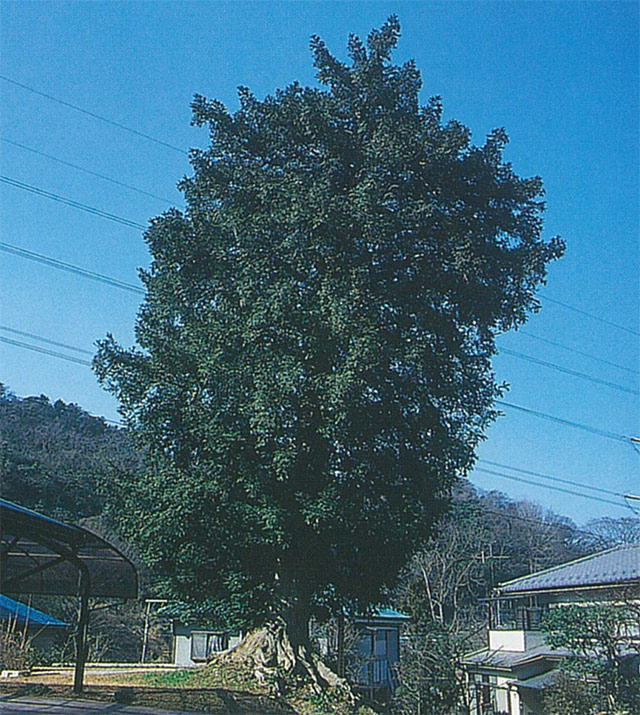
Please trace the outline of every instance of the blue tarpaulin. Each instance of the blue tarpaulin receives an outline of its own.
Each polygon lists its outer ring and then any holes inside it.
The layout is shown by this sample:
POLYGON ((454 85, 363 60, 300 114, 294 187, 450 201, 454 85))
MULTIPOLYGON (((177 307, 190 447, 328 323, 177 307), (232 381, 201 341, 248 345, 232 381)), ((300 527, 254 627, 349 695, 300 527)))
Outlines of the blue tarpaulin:
POLYGON ((30 625, 43 627, 47 626, 56 627, 68 627, 68 624, 56 618, 36 609, 0 594, 0 620, 8 620, 15 621, 19 626, 30 625))

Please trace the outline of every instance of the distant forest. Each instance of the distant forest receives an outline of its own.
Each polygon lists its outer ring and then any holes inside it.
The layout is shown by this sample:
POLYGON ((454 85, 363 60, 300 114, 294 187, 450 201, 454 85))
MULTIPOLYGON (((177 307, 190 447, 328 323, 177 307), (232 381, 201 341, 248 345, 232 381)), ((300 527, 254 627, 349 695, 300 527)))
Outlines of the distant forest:
POLYGON ((2 497, 55 518, 73 522, 101 514, 110 475, 118 472, 136 470, 142 468, 142 458, 126 431, 107 424, 101 419, 90 415, 77 405, 57 400, 54 404, 44 395, 21 398, 14 395, 4 386, 0 384, 0 466, 2 497))

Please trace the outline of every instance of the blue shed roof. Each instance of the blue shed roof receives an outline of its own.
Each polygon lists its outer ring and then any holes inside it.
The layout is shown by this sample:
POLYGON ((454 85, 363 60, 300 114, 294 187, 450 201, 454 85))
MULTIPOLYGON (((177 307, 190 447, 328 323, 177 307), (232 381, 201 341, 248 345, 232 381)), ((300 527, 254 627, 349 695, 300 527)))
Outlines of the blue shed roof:
POLYGON ((22 626, 26 624, 38 626, 68 627, 69 624, 29 606, 14 600, 4 595, 0 595, 0 620, 15 620, 18 625, 22 626))
POLYGON ((398 625, 411 620, 410 616, 406 615, 391 608, 385 607, 377 607, 367 614, 357 614, 353 616, 354 621, 359 624, 368 624, 381 626, 385 624, 390 625, 398 625))
POLYGON ((397 620, 410 620, 410 616, 409 616, 391 608, 376 608, 375 615, 380 618, 392 619, 397 620))
POLYGON ((613 548, 509 581, 499 584, 497 591, 502 595, 513 595, 539 591, 606 586, 620 586, 638 582, 640 586, 640 544, 613 548))

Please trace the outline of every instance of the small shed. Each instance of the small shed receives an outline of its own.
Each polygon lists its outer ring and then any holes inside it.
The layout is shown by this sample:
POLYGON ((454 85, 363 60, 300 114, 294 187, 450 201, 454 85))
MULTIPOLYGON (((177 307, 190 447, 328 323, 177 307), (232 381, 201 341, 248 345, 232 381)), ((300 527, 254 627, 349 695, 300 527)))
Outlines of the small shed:
POLYGON ((194 624, 186 624, 175 618, 172 622, 172 660, 175 665, 186 667, 201 665, 207 662, 208 658, 215 653, 235 646, 242 640, 242 633, 238 632, 229 633, 222 629, 194 624))
POLYGON ((358 646, 361 663, 358 686, 372 691, 387 690, 394 691, 397 685, 397 676, 396 667, 400 657, 400 639, 402 627, 410 621, 410 617, 390 608, 377 608, 372 614, 365 616, 357 616, 353 618, 353 623, 360 635, 358 646))

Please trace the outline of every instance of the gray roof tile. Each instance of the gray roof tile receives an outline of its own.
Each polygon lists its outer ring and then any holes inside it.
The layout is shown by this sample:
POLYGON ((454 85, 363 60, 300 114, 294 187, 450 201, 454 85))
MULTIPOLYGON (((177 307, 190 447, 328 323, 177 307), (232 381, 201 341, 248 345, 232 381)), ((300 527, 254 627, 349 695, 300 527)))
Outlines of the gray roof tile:
POLYGON ((640 544, 613 548, 509 581, 499 584, 497 591, 503 595, 576 587, 583 587, 625 584, 636 582, 640 585, 640 544))

